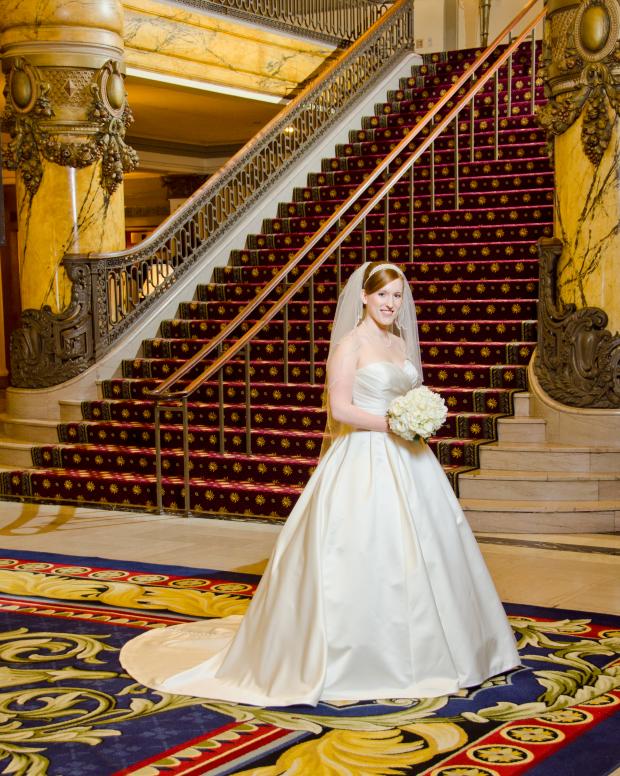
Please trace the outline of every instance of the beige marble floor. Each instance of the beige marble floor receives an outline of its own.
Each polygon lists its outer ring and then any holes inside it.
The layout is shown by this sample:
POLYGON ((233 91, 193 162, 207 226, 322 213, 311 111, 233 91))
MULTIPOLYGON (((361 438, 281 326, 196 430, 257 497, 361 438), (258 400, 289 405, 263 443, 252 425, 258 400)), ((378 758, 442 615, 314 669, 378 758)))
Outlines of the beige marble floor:
MULTIPOLYGON (((200 568, 258 570, 270 552, 280 527, 276 525, 250 522, 228 522, 216 519, 188 518, 80 508, 0 502, 0 548, 29 550, 179 565, 200 568)), ((480 546, 503 601, 613 613, 620 616, 620 534, 576 534, 568 535, 480 534, 480 546)))

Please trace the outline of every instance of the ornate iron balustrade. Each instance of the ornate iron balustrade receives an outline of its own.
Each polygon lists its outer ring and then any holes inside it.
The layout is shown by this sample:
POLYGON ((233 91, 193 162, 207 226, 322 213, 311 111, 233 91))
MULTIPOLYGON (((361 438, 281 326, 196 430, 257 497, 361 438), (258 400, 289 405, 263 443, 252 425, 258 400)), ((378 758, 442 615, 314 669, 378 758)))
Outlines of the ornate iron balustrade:
POLYGON ((394 58, 413 49, 413 0, 398 0, 364 35, 335 61, 322 76, 305 89, 257 135, 198 190, 146 240, 134 248, 117 253, 64 256, 63 263, 71 279, 80 276, 79 286, 74 283, 71 304, 66 310, 54 315, 49 309, 24 311, 22 327, 14 332, 11 345, 12 384, 18 387, 39 388, 57 384, 74 377, 103 356, 122 335, 164 295, 245 212, 249 210, 310 146, 337 121, 342 110, 354 104, 368 89, 379 75, 394 64, 394 58))
POLYGON ((268 24, 279 29, 291 31, 341 45, 353 42, 374 24, 377 20, 393 3, 380 0, 178 0, 181 4, 219 13, 268 24))
POLYGON ((517 85, 513 78, 513 54, 529 38, 529 101, 533 110, 537 78, 535 30, 545 17, 545 10, 540 11, 515 37, 514 31, 536 4, 538 0, 529 0, 525 7, 428 112, 384 158, 270 281, 240 313, 190 359, 148 395, 155 400, 155 432, 158 511, 163 511, 165 481, 162 475, 161 410, 181 412, 184 461, 184 513, 191 514, 190 444, 191 438, 189 400, 205 382, 216 379, 220 453, 226 453, 225 398, 230 392, 225 388, 236 356, 244 371, 245 434, 236 434, 240 446, 245 435, 245 453, 252 454, 252 344, 275 317, 283 332, 283 382, 289 382, 289 306, 292 301, 302 302, 308 316, 308 352, 309 380, 312 384, 324 377, 323 366, 316 363, 315 310, 315 279, 317 270, 329 261, 334 266, 338 291, 341 285, 342 245, 357 230, 361 237, 362 262, 367 260, 367 217, 374 213, 382 213, 384 255, 376 258, 390 261, 390 199, 398 183, 405 182, 409 198, 408 240, 410 253, 414 252, 415 192, 416 165, 424 154, 429 153, 428 170, 432 208, 436 209, 435 192, 436 169, 448 165, 445 158, 439 159, 434 149, 440 137, 451 139, 452 193, 455 209, 461 206, 459 163, 475 160, 477 149, 490 147, 486 142, 478 148, 473 127, 481 105, 492 105, 492 143, 495 158, 499 157, 499 122, 512 115, 514 91, 524 86, 522 77, 517 85), (500 74, 506 74, 506 90, 500 89, 500 74), (492 84, 490 100, 483 88, 492 84), (419 143, 414 151, 409 151, 412 141, 419 143), (252 324, 253 316, 258 310, 259 320, 252 324), (506 39, 507 44, 503 50, 499 47, 506 39))

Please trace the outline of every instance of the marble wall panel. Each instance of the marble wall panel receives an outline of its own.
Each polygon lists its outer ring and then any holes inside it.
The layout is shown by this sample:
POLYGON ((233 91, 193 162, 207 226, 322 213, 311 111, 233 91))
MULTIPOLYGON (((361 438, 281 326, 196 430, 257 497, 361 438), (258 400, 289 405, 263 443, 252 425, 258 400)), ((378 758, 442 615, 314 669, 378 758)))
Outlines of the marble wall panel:
POLYGON ((599 165, 595 168, 584 154, 581 137, 583 120, 581 116, 568 130, 555 139, 556 200, 555 235, 564 242, 564 248, 558 267, 558 291, 563 302, 576 304, 578 308, 593 306, 602 308, 609 316, 608 330, 620 331, 620 275, 617 264, 620 253, 620 193, 618 173, 618 161, 620 157, 620 121, 616 119, 611 140, 599 165))
POLYGON ((263 28, 197 12, 179 6, 146 0, 142 2, 126 1, 124 34, 126 63, 131 66, 162 73, 218 83, 280 95, 284 95, 316 70, 333 49, 329 46, 267 31, 263 28))
POLYGON ((124 211, 123 188, 119 187, 111 197, 105 194, 99 183, 101 174, 100 163, 81 169, 65 167, 44 161, 44 173, 40 187, 31 199, 26 192, 18 176, 17 186, 20 226, 18 241, 22 309, 38 309, 43 305, 49 305, 55 313, 64 309, 69 305, 71 286, 60 263, 65 253, 80 253, 114 251, 124 248, 124 211))

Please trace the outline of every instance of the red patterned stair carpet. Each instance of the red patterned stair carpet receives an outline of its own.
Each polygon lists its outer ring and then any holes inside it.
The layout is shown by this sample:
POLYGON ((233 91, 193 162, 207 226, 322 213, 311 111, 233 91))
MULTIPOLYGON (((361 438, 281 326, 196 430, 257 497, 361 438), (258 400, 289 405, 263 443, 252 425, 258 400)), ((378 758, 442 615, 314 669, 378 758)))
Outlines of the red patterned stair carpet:
MULTIPOLYGON (((543 136, 530 109, 528 82, 530 52, 526 47, 514 57, 512 113, 500 119, 499 158, 495 159, 492 117, 494 100, 490 86, 477 104, 475 156, 469 160, 470 117, 467 109, 459 125, 461 208, 454 209, 454 130, 436 145, 435 210, 431 209, 429 153, 422 157, 415 172, 415 249, 409 255, 409 183, 398 183, 391 196, 389 259, 405 266, 417 303, 426 383, 443 394, 451 411, 446 425, 431 443, 455 486, 458 472, 477 466, 479 445, 496 438, 496 419, 512 412, 513 392, 526 388, 526 367, 534 347, 537 289, 536 239, 552 231, 553 176, 543 136)), ((141 356, 122 365, 123 378, 104 381, 102 400, 83 402, 83 421, 59 424, 59 444, 35 447, 33 455, 35 469, 2 474, 4 496, 149 508, 155 504, 153 406, 143 395, 194 353, 245 305, 319 225, 454 81, 474 56, 473 50, 429 57, 356 129, 350 130, 350 143, 338 146, 334 157, 323 160, 323 171, 308 175, 307 187, 295 190, 293 202, 279 204, 276 217, 265 220, 262 234, 248 235, 245 250, 233 251, 228 266, 216 270, 210 284, 197 287, 195 300, 180 304, 177 319, 161 321, 160 338, 144 341, 141 356)), ((334 261, 319 270, 315 296, 317 343, 317 385, 310 385, 307 296, 290 303, 289 383, 283 383, 283 319, 275 318, 252 347, 252 455, 245 454, 243 361, 235 358, 226 369, 226 454, 220 454, 217 430, 217 383, 205 383, 190 401, 193 511, 286 518, 316 464, 324 422, 321 404, 324 359, 337 295, 334 261)), ((178 509, 183 503, 181 435, 177 413, 164 415, 165 506, 178 509)), ((367 223, 367 259, 385 259, 382 213, 371 213, 367 223)), ((343 279, 362 261, 361 234, 356 230, 342 247, 343 279)), ((500 105, 505 105, 505 83, 500 80, 500 105)), ((539 84, 535 99, 544 99, 539 84)))

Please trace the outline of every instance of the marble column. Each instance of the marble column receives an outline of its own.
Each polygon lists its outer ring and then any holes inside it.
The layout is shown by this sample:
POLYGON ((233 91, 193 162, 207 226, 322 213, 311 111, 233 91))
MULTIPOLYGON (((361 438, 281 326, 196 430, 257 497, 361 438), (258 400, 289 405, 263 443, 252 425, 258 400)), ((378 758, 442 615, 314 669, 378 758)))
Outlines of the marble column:
POLYGON ((20 289, 23 309, 39 309, 47 305, 53 313, 64 310, 71 301, 71 284, 61 263, 65 253, 105 252, 124 248, 123 172, 132 169, 138 161, 134 151, 124 144, 125 129, 131 120, 123 82, 123 21, 121 0, 10 0, 4 4, 0 28, 0 52, 7 83, 6 91, 7 103, 2 125, 11 138, 4 152, 4 165, 15 170, 18 201, 20 289))
POLYGON ((555 237, 541 245, 541 298, 539 322, 539 344, 536 367, 541 384, 553 398, 572 406, 593 407, 620 406, 620 340, 611 333, 620 329, 620 276, 617 269, 620 252, 620 185, 618 164, 620 156, 620 9, 616 0, 548 0, 542 71, 549 102, 539 111, 539 120, 547 132, 556 170, 555 237))

